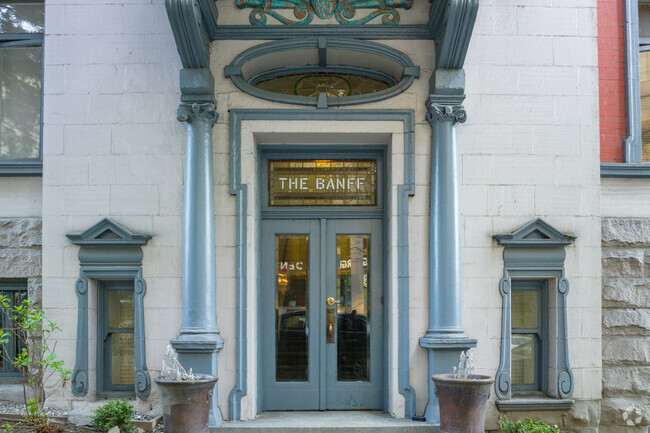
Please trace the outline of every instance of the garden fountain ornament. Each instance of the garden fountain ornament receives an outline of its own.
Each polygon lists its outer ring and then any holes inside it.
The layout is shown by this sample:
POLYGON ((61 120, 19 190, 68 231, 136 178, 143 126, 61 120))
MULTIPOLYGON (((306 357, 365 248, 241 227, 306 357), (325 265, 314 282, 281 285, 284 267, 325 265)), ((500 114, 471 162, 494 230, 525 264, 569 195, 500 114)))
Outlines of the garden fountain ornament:
POLYGON ((490 392, 490 388, 494 381, 491 377, 473 374, 474 368, 474 360, 469 350, 461 353, 458 367, 454 367, 452 373, 448 374, 433 375, 432 379, 435 384, 435 391, 438 398, 440 413, 440 425, 441 433, 484 433, 486 406, 490 392))
POLYGON ((212 375, 194 374, 192 370, 186 371, 180 363, 176 351, 168 344, 165 358, 162 363, 161 376, 154 379, 160 391, 163 409, 164 433, 208 433, 210 403, 217 377, 212 375))

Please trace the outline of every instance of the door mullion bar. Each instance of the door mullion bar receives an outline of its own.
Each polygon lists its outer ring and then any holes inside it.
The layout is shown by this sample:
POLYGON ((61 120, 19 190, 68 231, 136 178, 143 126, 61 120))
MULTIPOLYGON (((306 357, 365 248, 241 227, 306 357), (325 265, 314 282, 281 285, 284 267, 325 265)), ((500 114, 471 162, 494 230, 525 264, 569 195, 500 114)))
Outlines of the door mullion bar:
MULTIPOLYGON (((327 295, 327 264, 328 260, 327 253, 327 219, 321 217, 320 222, 320 239, 319 246, 320 250, 319 271, 320 285, 319 289, 318 309, 322 312, 321 321, 323 324, 326 317, 325 305, 324 300, 327 295)), ((321 334, 321 341, 319 354, 320 382, 320 410, 326 410, 327 384, 327 368, 326 331, 325 326, 320 326, 319 331, 321 334)))

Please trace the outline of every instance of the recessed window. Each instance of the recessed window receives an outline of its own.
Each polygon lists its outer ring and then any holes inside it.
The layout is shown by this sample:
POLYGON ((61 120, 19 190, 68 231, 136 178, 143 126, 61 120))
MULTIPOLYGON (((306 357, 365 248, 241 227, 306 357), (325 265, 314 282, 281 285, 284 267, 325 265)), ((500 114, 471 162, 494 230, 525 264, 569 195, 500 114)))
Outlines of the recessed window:
POLYGON ((650 5, 639 4, 639 39, 640 45, 639 49, 640 61, 639 65, 640 81, 641 115, 642 133, 642 162, 650 162, 650 5))
POLYGON ((99 289, 98 328, 98 394, 114 391, 124 391, 133 392, 135 367, 134 348, 134 294, 132 281, 101 281, 97 284, 99 289))
POLYGON ((299 96, 316 97, 321 93, 325 93, 329 97, 343 97, 369 94, 388 89, 390 85, 379 80, 359 75, 328 73, 311 73, 309 74, 295 74, 269 79, 259 83, 255 86, 260 89, 282 94, 299 96))
POLYGON ((8 173, 29 174, 39 174, 43 169, 34 168, 34 163, 40 166, 41 150, 42 51, 44 13, 44 2, 9 2, 0 5, 0 169, 8 173), (19 172, 21 164, 26 171, 19 172))
MULTIPOLYGON (((10 359, 14 359, 15 355, 20 352, 23 346, 20 340, 14 333, 10 333, 7 344, 2 345, 0 352, 0 379, 8 379, 20 377, 20 372, 16 369, 10 359)), ((27 299, 27 280, 6 280, 0 282, 0 295, 7 297, 10 305, 17 306, 27 299)), ((0 319, 0 325, 3 330, 9 330, 16 327, 10 319, 11 313, 3 310, 0 319)))
POLYGON ((546 364, 543 353, 543 348, 546 344, 546 315, 544 299, 545 295, 545 281, 515 281, 513 283, 513 289, 511 301, 511 373, 513 389, 518 390, 543 390, 544 377, 546 364))

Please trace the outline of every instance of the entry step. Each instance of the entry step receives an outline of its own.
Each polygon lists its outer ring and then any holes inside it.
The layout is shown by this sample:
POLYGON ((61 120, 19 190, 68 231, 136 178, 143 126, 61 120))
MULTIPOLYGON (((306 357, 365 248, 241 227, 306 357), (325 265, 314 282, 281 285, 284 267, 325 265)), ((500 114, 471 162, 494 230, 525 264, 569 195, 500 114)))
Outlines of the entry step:
POLYGON ((310 433, 440 433, 439 428, 422 422, 403 419, 396 419, 383 412, 365 411, 312 411, 304 412, 266 412, 258 415, 254 420, 237 422, 224 422, 221 427, 210 428, 210 433, 262 433, 267 432, 310 433))

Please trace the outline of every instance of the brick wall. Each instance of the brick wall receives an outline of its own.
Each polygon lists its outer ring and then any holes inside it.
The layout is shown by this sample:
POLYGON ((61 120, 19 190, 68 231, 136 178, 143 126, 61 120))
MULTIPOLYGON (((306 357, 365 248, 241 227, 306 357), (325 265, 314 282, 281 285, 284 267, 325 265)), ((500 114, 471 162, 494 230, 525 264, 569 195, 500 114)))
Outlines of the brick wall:
POLYGON ((625 74, 623 0, 598 0, 597 4, 598 16, 598 53, 599 77, 600 138, 601 162, 623 162, 623 140, 626 134, 625 105, 625 74))

